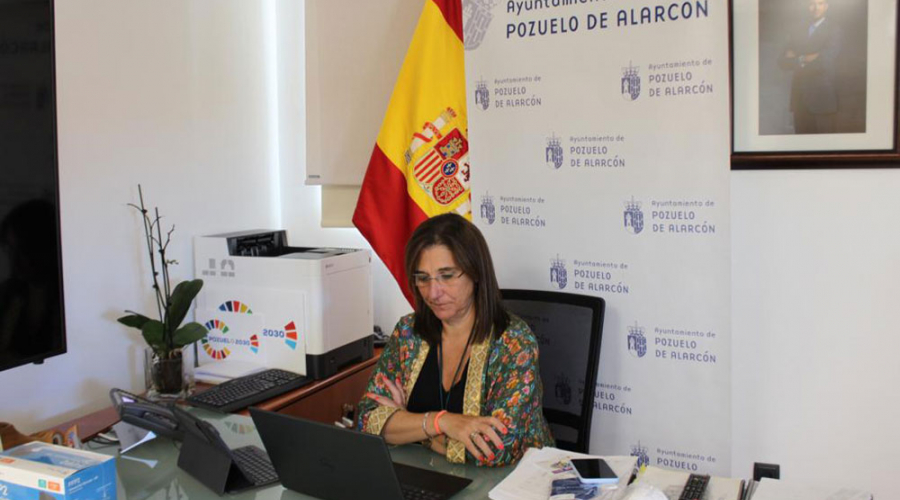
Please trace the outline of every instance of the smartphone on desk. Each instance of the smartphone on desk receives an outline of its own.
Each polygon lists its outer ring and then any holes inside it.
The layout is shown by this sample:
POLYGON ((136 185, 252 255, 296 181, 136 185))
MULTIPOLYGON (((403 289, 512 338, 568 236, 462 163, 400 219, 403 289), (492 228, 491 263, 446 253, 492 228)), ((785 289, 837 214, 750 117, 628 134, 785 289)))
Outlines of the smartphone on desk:
POLYGON ((596 457, 591 459, 570 459, 577 476, 582 483, 599 484, 614 483, 618 482, 618 477, 605 461, 596 457))

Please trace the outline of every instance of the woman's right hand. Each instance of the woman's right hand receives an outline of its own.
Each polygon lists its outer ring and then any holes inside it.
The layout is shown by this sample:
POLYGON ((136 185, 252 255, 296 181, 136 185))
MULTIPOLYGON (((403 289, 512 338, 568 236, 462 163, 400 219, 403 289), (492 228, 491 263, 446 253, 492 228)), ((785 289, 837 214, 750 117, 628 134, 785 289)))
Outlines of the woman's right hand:
POLYGON ((478 460, 492 460, 494 456, 494 449, 502 450, 504 446, 499 433, 506 434, 509 430, 497 417, 473 416, 451 413, 446 413, 441 418, 439 424, 442 431, 449 437, 463 443, 468 451, 478 460))
POLYGON ((382 379, 385 386, 391 394, 390 398, 372 393, 366 393, 365 396, 384 406, 394 407, 405 411, 407 405, 406 396, 400 381, 391 382, 388 378, 382 375, 382 379))

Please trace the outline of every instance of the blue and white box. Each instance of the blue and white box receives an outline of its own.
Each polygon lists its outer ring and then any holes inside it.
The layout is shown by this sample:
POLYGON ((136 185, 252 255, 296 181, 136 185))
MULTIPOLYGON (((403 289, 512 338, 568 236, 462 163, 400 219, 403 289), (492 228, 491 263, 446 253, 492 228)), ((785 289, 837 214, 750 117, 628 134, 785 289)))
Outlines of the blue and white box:
POLYGON ((31 442, 0 453, 0 500, 116 500, 117 496, 115 457, 39 442, 31 442))

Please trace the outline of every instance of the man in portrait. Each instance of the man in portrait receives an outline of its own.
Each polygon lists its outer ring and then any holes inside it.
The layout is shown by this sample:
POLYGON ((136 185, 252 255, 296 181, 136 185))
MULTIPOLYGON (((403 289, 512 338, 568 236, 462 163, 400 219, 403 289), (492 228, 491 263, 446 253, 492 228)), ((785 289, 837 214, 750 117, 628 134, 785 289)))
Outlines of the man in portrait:
POLYGON ((794 134, 820 134, 836 132, 836 119, 838 112, 837 61, 841 51, 841 38, 842 34, 838 25, 827 17, 829 6, 828 0, 807 0, 809 16, 792 33, 779 61, 780 68, 793 72, 791 86, 790 105, 793 116, 794 134))

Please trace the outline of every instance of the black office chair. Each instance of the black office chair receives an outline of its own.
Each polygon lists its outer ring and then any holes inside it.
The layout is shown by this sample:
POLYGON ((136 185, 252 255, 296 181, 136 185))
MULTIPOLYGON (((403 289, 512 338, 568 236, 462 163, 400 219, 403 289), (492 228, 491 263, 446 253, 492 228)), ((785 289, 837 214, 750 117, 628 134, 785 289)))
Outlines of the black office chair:
POLYGON ((540 369, 544 392, 543 409, 559 448, 588 454, 595 390, 599 363, 605 303, 603 298, 558 292, 520 290, 502 290, 503 302, 507 309, 527 322, 539 340, 540 369))

